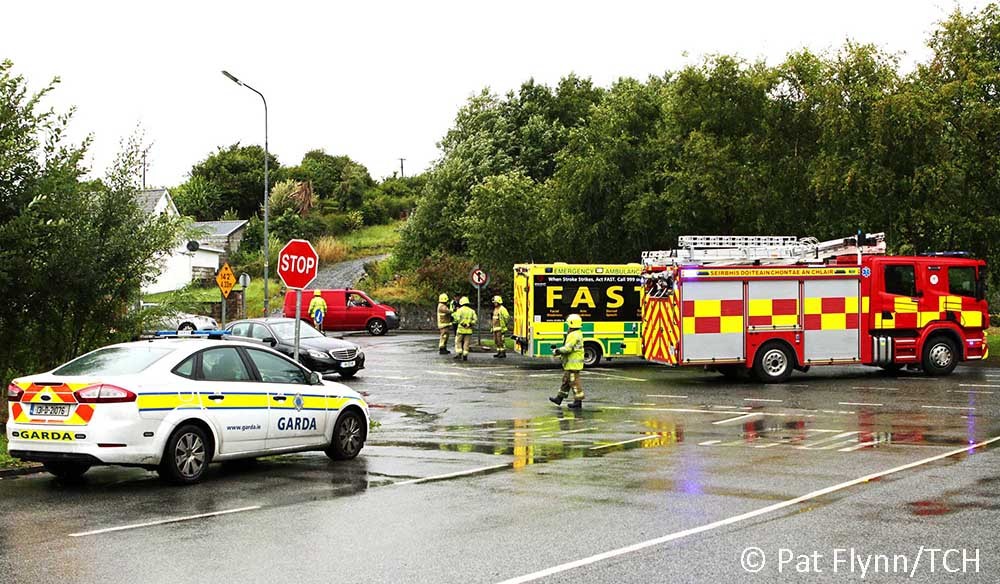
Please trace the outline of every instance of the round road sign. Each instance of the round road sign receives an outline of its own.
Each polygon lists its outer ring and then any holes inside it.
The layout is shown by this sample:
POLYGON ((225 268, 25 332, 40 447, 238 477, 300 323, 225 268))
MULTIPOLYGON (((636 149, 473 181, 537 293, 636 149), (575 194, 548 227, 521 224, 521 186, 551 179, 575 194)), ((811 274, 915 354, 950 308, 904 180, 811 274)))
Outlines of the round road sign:
POLYGON ((490 279, 488 273, 479 268, 475 268, 470 273, 470 281, 472 285, 480 289, 484 287, 488 284, 490 279))
POLYGON ((318 254, 309 241, 298 239, 293 239, 284 246, 279 253, 277 271, 279 276, 288 288, 295 289, 305 289, 315 278, 318 271, 318 254))

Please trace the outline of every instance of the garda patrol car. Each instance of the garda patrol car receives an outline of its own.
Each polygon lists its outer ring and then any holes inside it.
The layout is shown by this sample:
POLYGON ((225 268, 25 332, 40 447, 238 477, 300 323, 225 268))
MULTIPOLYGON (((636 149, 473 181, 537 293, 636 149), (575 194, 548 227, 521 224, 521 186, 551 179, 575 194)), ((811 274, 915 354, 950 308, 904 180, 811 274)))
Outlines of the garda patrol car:
POLYGON ((112 345, 83 355, 47 373, 16 379, 8 386, 9 416, 7 427, 10 455, 23 460, 42 462, 48 471, 62 478, 76 478, 95 465, 125 465, 155 469, 168 482, 187 484, 199 481, 210 462, 320 449, 336 461, 355 458, 363 448, 369 426, 368 406, 359 394, 341 384, 327 381, 288 358, 260 344, 213 338, 160 339, 112 345))

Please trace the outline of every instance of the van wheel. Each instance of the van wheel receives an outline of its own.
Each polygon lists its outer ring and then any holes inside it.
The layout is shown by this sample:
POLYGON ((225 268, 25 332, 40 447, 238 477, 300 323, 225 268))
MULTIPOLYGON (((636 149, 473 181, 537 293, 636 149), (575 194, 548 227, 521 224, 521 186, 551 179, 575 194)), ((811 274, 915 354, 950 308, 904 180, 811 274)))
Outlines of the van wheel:
POLYGON ((364 419, 358 412, 349 409, 339 417, 333 431, 332 442, 324 452, 333 460, 349 460, 357 457, 364 445, 365 438, 364 419))
POLYGON ((186 424, 177 429, 168 440, 158 470, 159 475, 166 481, 175 484, 193 484, 200 481, 211 459, 208 437, 203 429, 193 424, 186 424))
POLYGON ((74 481, 80 479, 89 469, 91 465, 83 463, 62 461, 43 462, 45 470, 59 479, 66 481, 74 481))
POLYGON ((764 344, 756 353, 753 369, 755 377, 763 383, 781 383, 790 378, 795 362, 793 357, 785 345, 778 342, 770 342, 764 344))
POLYGON ((957 366, 958 356, 957 350, 953 342, 948 338, 944 336, 936 336, 927 341, 924 346, 922 362, 922 366, 926 374, 933 376, 945 376, 950 374, 957 366))
POLYGON ((602 351, 601 346, 595 343, 589 342, 584 344, 584 367, 592 367, 596 366, 600 363, 602 356, 602 351))
POLYGON ((367 328, 368 333, 373 336, 381 336, 386 334, 387 330, 387 326, 385 321, 381 319, 373 319, 368 323, 367 328))

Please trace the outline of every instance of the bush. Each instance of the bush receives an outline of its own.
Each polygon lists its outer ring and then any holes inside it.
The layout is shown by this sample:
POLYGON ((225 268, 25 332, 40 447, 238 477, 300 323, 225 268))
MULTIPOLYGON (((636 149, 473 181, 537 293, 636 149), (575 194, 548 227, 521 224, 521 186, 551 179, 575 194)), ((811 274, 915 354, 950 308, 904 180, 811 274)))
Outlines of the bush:
POLYGON ((469 258, 440 253, 436 253, 429 257, 424 259, 416 270, 416 283, 420 286, 435 292, 432 296, 442 293, 465 295, 473 294, 475 290, 471 285, 468 279, 469 274, 475 264, 469 258))
POLYGON ((365 225, 363 213, 359 210, 354 210, 347 213, 347 223, 348 231, 355 231, 361 229, 365 225))
POLYGON ((321 263, 334 263, 342 261, 347 257, 349 251, 346 245, 331 236, 323 236, 318 239, 314 246, 318 254, 321 263))

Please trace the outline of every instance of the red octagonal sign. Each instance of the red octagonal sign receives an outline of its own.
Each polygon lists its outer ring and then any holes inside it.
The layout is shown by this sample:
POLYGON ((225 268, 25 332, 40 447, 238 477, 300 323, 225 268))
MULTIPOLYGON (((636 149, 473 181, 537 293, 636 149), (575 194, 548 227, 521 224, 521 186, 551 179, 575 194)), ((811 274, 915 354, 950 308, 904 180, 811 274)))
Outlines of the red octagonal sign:
POLYGON ((310 242, 306 240, 292 239, 279 251, 277 273, 288 288, 297 289, 305 289, 315 278, 318 271, 318 254, 310 242))

